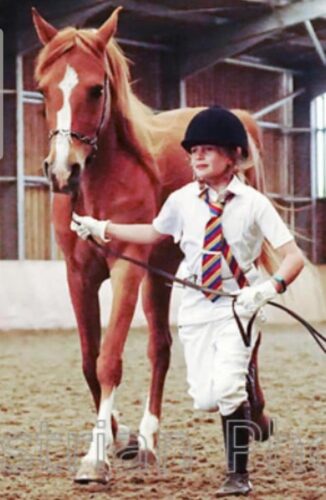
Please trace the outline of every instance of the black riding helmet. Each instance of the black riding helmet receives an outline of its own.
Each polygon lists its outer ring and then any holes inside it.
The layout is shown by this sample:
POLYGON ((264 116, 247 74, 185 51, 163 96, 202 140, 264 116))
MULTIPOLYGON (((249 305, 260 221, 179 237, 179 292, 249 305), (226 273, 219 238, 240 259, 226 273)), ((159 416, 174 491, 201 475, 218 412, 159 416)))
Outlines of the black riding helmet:
POLYGON ((190 153, 192 147, 199 145, 212 145, 230 148, 240 147, 244 158, 248 158, 248 140, 246 131, 242 123, 237 116, 228 110, 219 106, 213 106, 200 112, 192 118, 186 130, 184 140, 180 143, 186 151, 190 153))

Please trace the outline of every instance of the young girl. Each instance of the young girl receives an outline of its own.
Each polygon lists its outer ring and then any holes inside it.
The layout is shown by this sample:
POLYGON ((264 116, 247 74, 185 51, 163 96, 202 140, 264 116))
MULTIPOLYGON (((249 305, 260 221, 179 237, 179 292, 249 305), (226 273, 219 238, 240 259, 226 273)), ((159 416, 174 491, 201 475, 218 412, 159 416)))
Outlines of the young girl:
POLYGON ((227 459, 227 478, 217 492, 218 497, 230 495, 246 495, 252 489, 247 472, 250 410, 246 388, 246 378, 253 345, 245 345, 233 315, 230 297, 218 296, 215 292, 238 293, 236 312, 245 326, 250 317, 267 302, 286 289, 303 268, 303 257, 286 226, 268 199, 259 192, 243 183, 237 175, 238 163, 248 156, 248 145, 246 132, 240 120, 228 110, 218 107, 211 107, 197 114, 190 123, 181 146, 190 154, 190 163, 196 180, 171 194, 152 224, 116 224, 110 221, 100 221, 90 217, 73 216, 72 228, 84 240, 90 235, 106 243, 113 238, 138 244, 152 244, 170 235, 183 251, 188 272, 195 282, 206 288, 204 293, 190 288, 185 290, 178 318, 179 334, 184 350, 190 394, 193 398, 195 408, 208 411, 220 409, 227 459), (263 282, 254 264, 261 252, 263 242, 266 237, 280 258, 280 265, 276 275, 263 282))

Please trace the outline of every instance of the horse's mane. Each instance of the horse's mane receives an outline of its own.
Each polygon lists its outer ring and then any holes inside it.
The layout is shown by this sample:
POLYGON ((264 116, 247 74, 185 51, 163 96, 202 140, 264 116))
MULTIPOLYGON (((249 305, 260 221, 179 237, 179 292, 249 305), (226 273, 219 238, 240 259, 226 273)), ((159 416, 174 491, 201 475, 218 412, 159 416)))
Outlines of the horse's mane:
POLYGON ((109 80, 112 97, 112 106, 111 113, 114 118, 119 142, 128 153, 135 157, 148 172, 153 179, 157 179, 157 173, 149 133, 149 123, 154 112, 137 98, 132 89, 130 82, 129 64, 121 49, 112 38, 106 48, 95 30, 87 29, 79 29, 68 27, 58 32, 56 36, 41 50, 36 61, 35 76, 36 82, 40 81, 49 67, 59 58, 76 47, 82 48, 86 55, 91 55, 104 62, 107 75, 109 80), (103 58, 104 50, 106 57, 103 58))

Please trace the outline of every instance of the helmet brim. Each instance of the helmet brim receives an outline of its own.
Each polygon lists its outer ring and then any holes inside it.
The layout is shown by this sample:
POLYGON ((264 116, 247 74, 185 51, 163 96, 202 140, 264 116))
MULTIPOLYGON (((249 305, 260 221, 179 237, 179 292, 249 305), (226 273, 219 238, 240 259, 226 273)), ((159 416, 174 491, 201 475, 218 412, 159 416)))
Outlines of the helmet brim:
POLYGON ((218 144, 217 142, 213 144, 212 143, 211 139, 209 140, 204 140, 196 141, 184 140, 181 142, 181 146, 189 153, 191 153, 191 148, 195 146, 206 145, 210 145, 225 148, 236 149, 237 147, 241 147, 241 150, 243 158, 248 158, 249 154, 248 149, 240 146, 236 146, 231 144, 227 145, 225 143, 223 144, 218 144))

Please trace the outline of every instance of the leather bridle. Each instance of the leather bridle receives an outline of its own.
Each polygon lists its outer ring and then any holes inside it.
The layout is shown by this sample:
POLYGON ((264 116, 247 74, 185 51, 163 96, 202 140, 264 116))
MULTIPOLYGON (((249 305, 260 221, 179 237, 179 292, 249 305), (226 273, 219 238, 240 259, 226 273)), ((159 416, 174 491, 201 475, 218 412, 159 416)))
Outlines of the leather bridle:
POLYGON ((50 130, 48 137, 51 142, 52 138, 58 135, 72 139, 76 139, 80 142, 84 144, 88 145, 92 147, 92 156, 95 156, 98 148, 98 141, 100 133, 104 123, 107 103, 107 99, 109 94, 108 83, 108 79, 105 75, 103 89, 104 95, 102 112, 100 121, 94 136, 92 137, 88 136, 76 131, 67 129, 54 129, 50 130))

